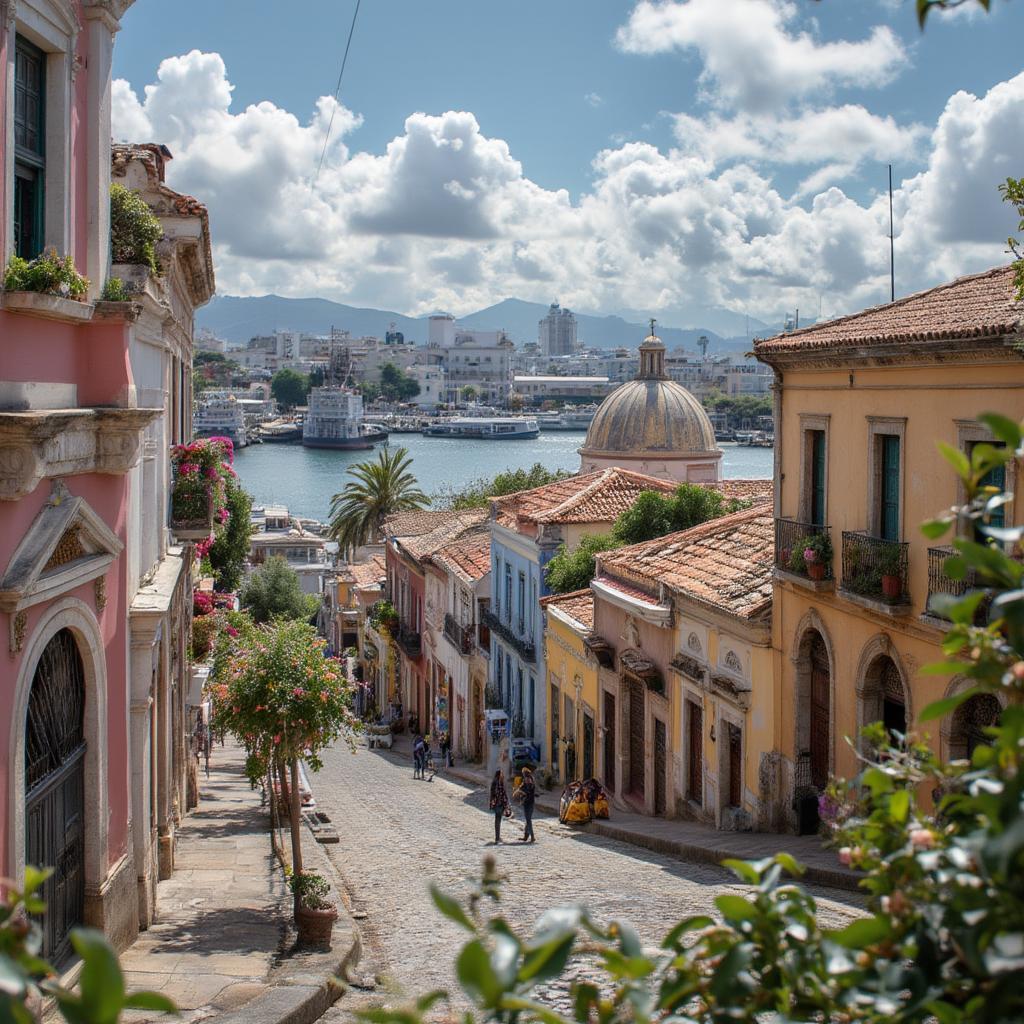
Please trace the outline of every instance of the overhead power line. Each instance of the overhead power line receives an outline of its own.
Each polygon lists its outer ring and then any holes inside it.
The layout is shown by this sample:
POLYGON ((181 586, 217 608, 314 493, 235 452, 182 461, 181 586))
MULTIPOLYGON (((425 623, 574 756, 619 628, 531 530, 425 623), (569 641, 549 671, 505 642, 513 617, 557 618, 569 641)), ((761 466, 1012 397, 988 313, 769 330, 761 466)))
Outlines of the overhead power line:
POLYGON ((332 111, 322 151, 314 181, 314 186, 317 182, 325 159, 339 100, 341 87, 353 37, 356 21, 359 11, 361 0, 356 0, 353 16, 339 73, 336 89, 334 94, 335 104, 332 111))

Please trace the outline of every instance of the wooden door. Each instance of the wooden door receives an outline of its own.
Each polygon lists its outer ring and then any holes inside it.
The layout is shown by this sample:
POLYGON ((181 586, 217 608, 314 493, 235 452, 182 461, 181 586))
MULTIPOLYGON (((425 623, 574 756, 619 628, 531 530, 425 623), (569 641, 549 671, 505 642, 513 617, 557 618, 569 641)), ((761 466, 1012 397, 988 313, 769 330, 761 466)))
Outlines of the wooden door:
POLYGON ((645 706, 643 685, 635 680, 627 683, 629 694, 629 776, 628 780, 630 792, 643 799, 645 791, 645 706))
POLYGON ((827 783, 829 772, 829 752, 831 728, 830 723, 830 675, 826 648, 820 636, 816 636, 811 645, 811 681, 810 738, 811 781, 815 787, 823 789, 827 783))
POLYGON ((592 716, 584 711, 583 718, 583 778, 588 779, 594 778, 594 721, 592 716))
POLYGON ((610 794, 615 793, 616 777, 616 703, 614 695, 606 692, 604 696, 604 741, 603 746, 604 768, 604 784, 610 794))
POLYGON ((741 730, 730 722, 727 726, 728 740, 728 764, 729 768, 728 791, 728 805, 732 807, 742 807, 742 737, 741 730))
POLYGON ((690 799, 702 805, 703 786, 702 757, 703 725, 702 707, 691 701, 687 701, 689 712, 688 721, 688 755, 687 794, 690 799))
POLYGON ((654 814, 663 816, 666 812, 667 800, 666 781, 667 745, 665 724, 658 718, 654 719, 655 731, 654 770, 654 814))

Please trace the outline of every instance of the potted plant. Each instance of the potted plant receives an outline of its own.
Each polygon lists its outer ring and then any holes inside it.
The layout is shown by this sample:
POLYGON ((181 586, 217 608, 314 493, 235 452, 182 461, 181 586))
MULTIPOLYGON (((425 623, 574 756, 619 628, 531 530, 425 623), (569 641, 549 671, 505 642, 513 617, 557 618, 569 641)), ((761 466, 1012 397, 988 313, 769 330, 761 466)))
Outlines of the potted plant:
POLYGON ((230 464, 233 458, 233 445, 229 438, 210 438, 172 447, 171 454, 174 476, 171 498, 171 517, 173 529, 180 539, 198 539, 212 537, 221 532, 230 517, 226 504, 226 476, 231 473, 230 464))
POLYGON ((9 292, 31 292, 79 301, 85 300, 89 284, 88 280, 78 273, 70 254, 61 258, 56 249, 50 248, 31 261, 12 255, 5 272, 4 289, 9 292))
POLYGON ((314 872, 303 871, 290 875, 289 884, 296 903, 295 917, 299 945, 310 947, 329 947, 334 923, 338 916, 337 905, 329 899, 330 891, 327 881, 320 875, 314 872))
POLYGON ((801 552, 809 578, 815 581, 822 581, 825 577, 833 559, 833 551, 830 536, 825 531, 806 536, 800 543, 801 552))
POLYGON ((900 545, 891 542, 883 547, 880 559, 881 583, 882 594, 887 600, 894 601, 901 599, 903 591, 902 562, 900 545))

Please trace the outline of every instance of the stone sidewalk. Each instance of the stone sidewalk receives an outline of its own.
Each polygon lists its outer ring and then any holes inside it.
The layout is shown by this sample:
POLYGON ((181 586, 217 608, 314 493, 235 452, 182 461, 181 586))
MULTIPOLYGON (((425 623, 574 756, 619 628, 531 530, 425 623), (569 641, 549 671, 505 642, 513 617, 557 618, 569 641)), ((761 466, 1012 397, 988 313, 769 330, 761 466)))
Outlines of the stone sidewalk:
MULTIPOLYGON (((841 865, 834 850, 824 848, 818 837, 756 832, 737 832, 721 831, 701 823, 679 819, 667 819, 632 813, 613 807, 610 821, 592 821, 579 829, 687 861, 717 864, 728 858, 750 860, 771 856, 780 851, 790 852, 805 868, 804 881, 846 890, 860 891, 858 883, 861 875, 841 865)), ((479 765, 460 760, 452 768, 441 769, 439 774, 486 788, 491 781, 479 765)), ((545 791, 538 788, 537 808, 557 815, 561 789, 545 791)), ((394 737, 394 751, 411 759, 411 738, 405 734, 394 737)), ((440 765, 440 758, 435 753, 435 763, 440 765)))
MULTIPOLYGON (((200 771, 200 805, 184 819, 179 833, 172 877, 158 884, 156 921, 121 957, 128 990, 156 990, 173 1000, 181 1010, 179 1020, 193 1022, 216 1018, 265 1023, 315 1021, 337 995, 328 982, 356 943, 350 918, 341 906, 331 951, 319 954, 292 951, 291 898, 272 848, 267 811, 244 775, 244 752, 230 741, 224 747, 214 746, 209 777, 200 771)), ((130 1011, 123 1018, 132 1024, 168 1018, 141 1011, 130 1011)), ((302 846, 312 853, 317 846, 307 828, 302 846)))

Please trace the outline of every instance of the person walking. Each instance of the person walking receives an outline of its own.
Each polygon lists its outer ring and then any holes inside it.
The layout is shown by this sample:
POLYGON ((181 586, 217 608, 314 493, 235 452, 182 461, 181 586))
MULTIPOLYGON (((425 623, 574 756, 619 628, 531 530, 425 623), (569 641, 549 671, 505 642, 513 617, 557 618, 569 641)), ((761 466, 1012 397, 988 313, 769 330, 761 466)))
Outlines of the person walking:
POLYGON ((502 770, 498 769, 495 773, 490 788, 490 800, 489 805, 494 815, 495 846, 501 842, 500 834, 502 818, 511 815, 511 811, 506 790, 502 770))
POLYGON ((426 746, 422 735, 416 733, 413 744, 414 772, 414 779, 421 779, 425 778, 426 757, 426 746))
POLYGON ((536 794, 536 786, 532 770, 528 767, 523 767, 522 780, 518 791, 521 796, 525 822, 521 841, 536 842, 533 828, 533 817, 536 794))

